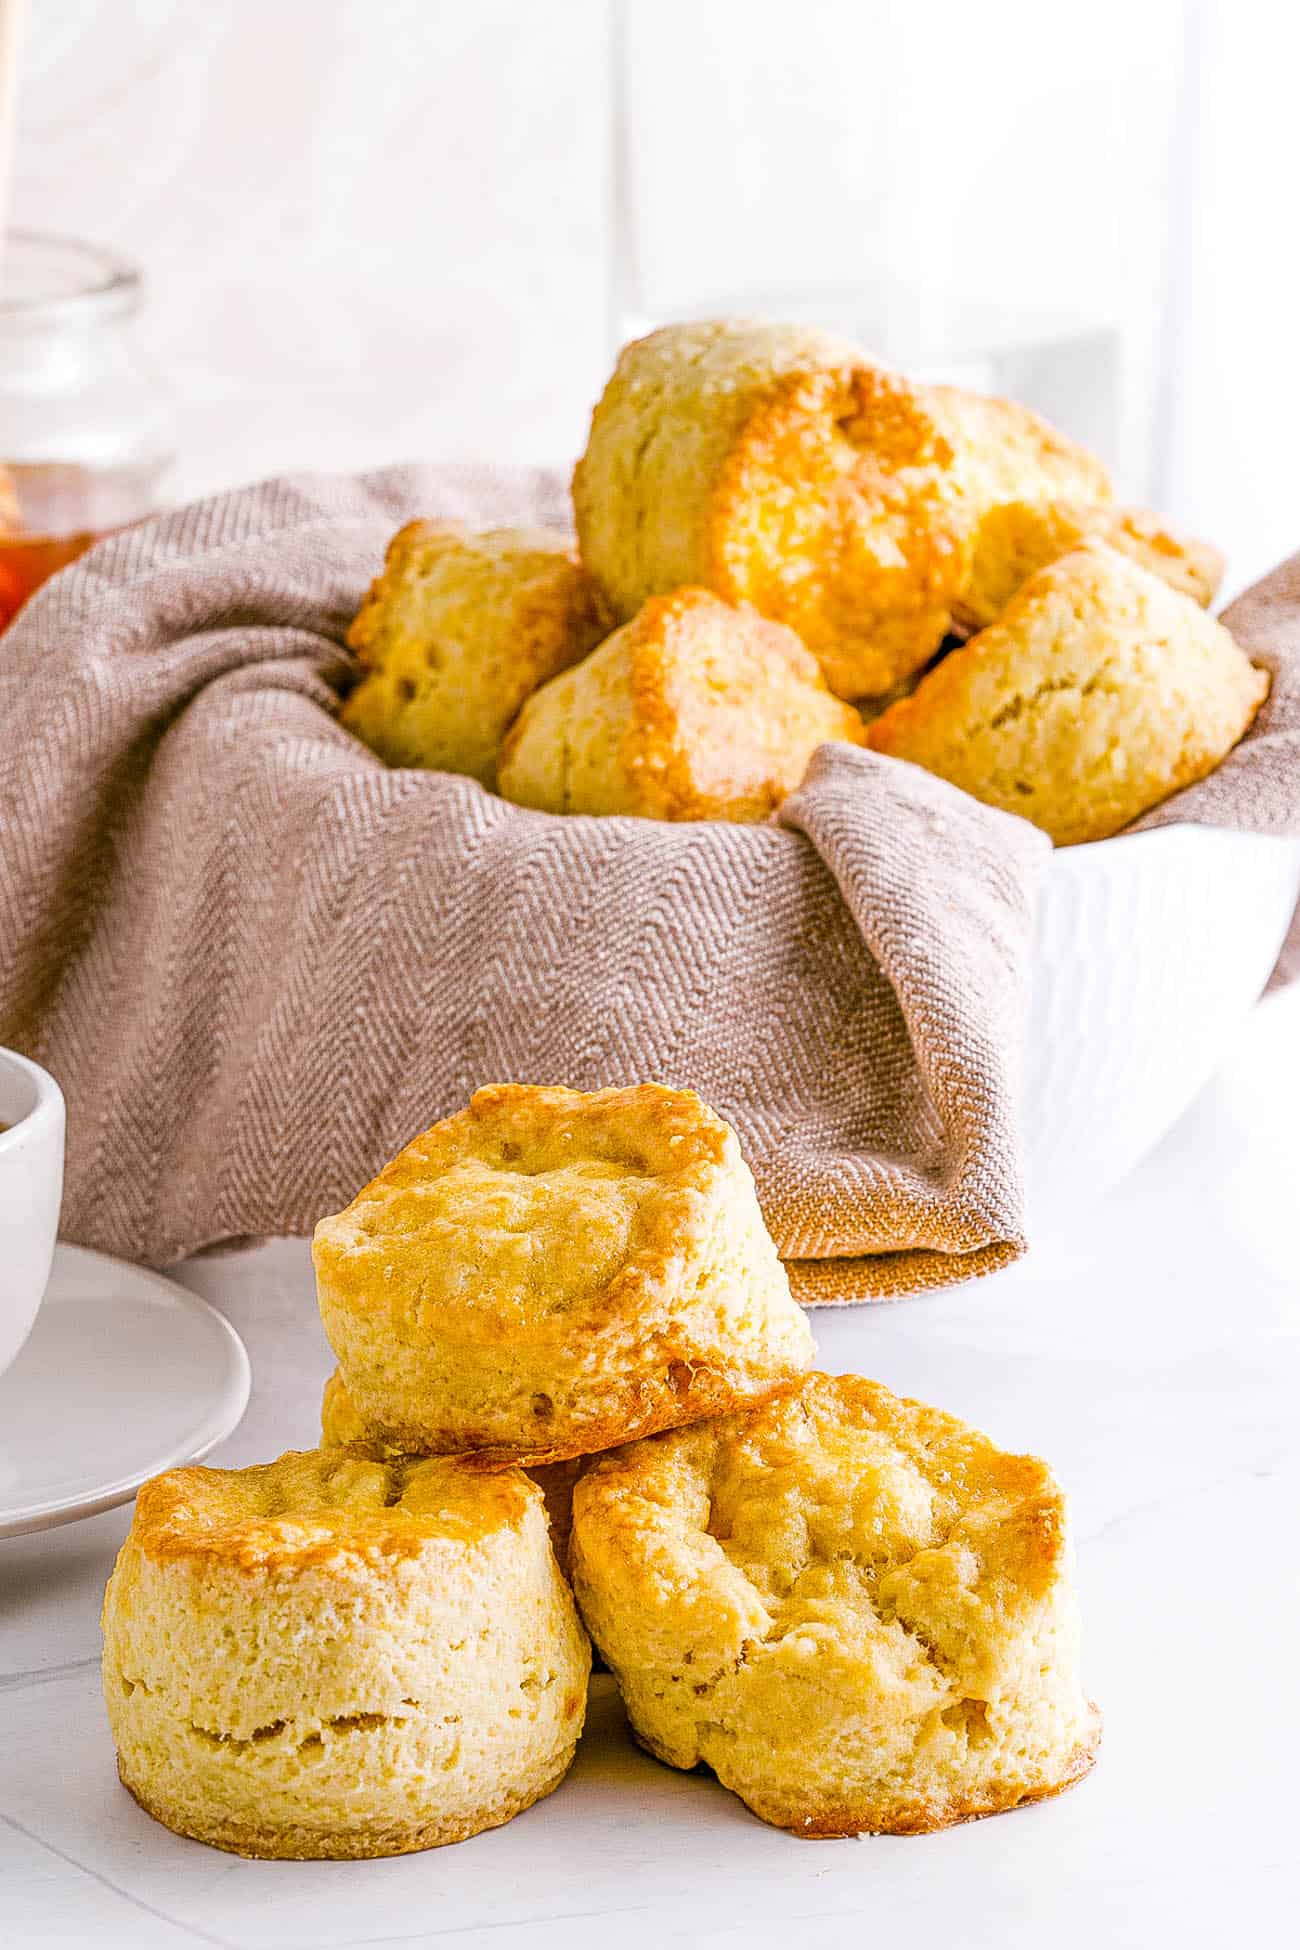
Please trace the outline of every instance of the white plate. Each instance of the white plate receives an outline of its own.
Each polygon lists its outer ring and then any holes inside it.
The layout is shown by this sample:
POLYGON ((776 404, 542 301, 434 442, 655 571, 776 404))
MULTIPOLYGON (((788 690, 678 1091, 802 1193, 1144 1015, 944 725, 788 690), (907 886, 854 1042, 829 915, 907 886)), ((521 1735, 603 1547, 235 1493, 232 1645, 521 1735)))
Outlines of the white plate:
POLYGON ((128 1500, 143 1481, 163 1469, 200 1458, 235 1428, 244 1412, 250 1390, 250 1368, 243 1344, 225 1319, 202 1299, 155 1273, 93 1251, 62 1244, 56 1248, 50 1283, 27 1344, 0 1379, 0 1537, 35 1531, 99 1513, 128 1500))

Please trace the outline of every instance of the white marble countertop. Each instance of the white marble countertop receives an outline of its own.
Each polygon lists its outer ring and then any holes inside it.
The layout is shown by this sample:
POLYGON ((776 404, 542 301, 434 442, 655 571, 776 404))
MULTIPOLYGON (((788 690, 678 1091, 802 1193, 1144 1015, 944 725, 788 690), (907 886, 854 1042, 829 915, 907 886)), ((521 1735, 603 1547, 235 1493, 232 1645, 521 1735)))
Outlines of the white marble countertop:
MULTIPOLYGON (((1294 1674, 1300 1622, 1295 1543, 1300 1487, 1300 1281, 1294 1244, 1300 1153, 1293 1098, 1300 1069, 1300 995, 1257 1011, 1223 1072, 1144 1167, 1075 1229, 995 1280, 895 1307, 815 1316, 823 1366, 859 1369, 962 1414, 1010 1445, 1047 1453, 1073 1492, 1085 1619, 1086 1680, 1107 1716, 1102 1756, 1090 1780, 1061 1800, 931 1837, 807 1843, 764 1827, 707 1777, 674 1775, 628 1745, 610 1681, 595 1681, 589 1727, 573 1774, 554 1796, 505 1828, 443 1851, 367 1864, 251 1863, 213 1852, 157 1828, 118 1787, 98 1690, 98 1602, 128 1511, 0 1545, 0 1941, 27 1946, 343 1946, 454 1944, 460 1950, 599 1946, 857 1944, 882 1925, 915 1949, 1272 1944, 1293 1912, 1294 1768, 1300 1721, 1294 1674)), ((254 1394, 245 1422, 214 1459, 245 1463, 312 1440, 327 1355, 315 1318, 305 1245, 286 1241, 186 1267, 181 1277, 230 1315, 253 1356, 254 1394)))

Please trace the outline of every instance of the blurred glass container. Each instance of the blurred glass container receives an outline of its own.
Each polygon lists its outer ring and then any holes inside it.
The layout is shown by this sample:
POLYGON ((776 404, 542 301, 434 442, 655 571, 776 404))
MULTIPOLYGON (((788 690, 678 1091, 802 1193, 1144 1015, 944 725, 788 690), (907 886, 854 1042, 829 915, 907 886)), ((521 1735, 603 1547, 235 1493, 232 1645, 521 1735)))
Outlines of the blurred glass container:
POLYGON ((1151 497, 1158 483, 1169 264, 1183 115, 1183 8, 1171 0, 1141 8, 1095 0, 1084 33, 1063 25, 1059 13, 996 0, 977 8, 936 0, 617 0, 612 44, 613 170, 611 337, 617 344, 673 319, 734 315, 818 324, 849 336, 882 361, 918 375, 1020 398, 1102 455, 1131 495, 1151 497))
POLYGON ((110 253, 78 241, 23 231, 9 231, 0 258, 0 629, 37 586, 101 537, 154 511, 172 454, 173 426, 170 399, 137 350, 134 330, 145 292, 139 270, 110 253))

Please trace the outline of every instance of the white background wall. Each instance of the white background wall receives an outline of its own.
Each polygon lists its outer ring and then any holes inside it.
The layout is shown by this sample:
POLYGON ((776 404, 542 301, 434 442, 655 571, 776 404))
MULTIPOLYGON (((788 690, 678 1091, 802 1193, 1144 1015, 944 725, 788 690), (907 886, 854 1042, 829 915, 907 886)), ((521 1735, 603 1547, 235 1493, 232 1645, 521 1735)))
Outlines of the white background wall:
MULTIPOLYGON (((183 493, 294 465, 348 467, 404 457, 568 458, 579 448, 610 345, 609 0, 38 0, 30 9, 21 83, 12 220, 112 243, 144 264, 152 282, 148 345, 180 400, 183 493)), ((826 47, 827 100, 851 117, 861 76, 862 154, 890 127, 888 206, 899 253, 942 276, 960 256, 980 267, 991 291, 1042 287, 1047 301, 1153 198, 1171 272, 1154 346, 1161 500, 1230 548, 1236 583, 1300 543, 1300 390, 1294 373, 1300 274, 1294 243, 1300 136, 1293 95, 1300 64, 1300 11, 1246 3, 1063 6, 992 0, 974 16, 965 1, 659 0, 668 38, 669 110, 653 123, 664 153, 714 140, 717 184, 735 167, 734 98, 699 82, 706 39, 734 81, 760 11, 778 48, 826 47), (1190 81, 1180 122, 1167 111, 1185 66, 1190 81)), ((829 259, 844 220, 814 196, 807 222, 827 225, 829 259)), ((857 153, 850 120, 830 169, 840 186, 857 153)), ((699 181, 699 234, 708 235, 710 181, 699 181)))
POLYGON ((182 403, 182 486, 196 489, 296 464, 341 468, 411 456, 528 458, 568 454, 582 441, 582 410, 602 374, 607 137, 601 108, 605 24, 602 0, 471 0, 219 0, 35 0, 28 17, 20 93, 12 221, 114 244, 145 266, 152 285, 148 342, 182 403))

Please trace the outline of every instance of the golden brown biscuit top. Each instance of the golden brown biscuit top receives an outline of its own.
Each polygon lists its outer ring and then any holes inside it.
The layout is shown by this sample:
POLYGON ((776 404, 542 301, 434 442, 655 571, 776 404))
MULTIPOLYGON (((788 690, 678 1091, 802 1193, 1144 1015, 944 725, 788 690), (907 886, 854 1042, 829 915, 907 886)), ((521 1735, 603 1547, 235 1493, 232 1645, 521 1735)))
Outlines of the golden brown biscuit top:
POLYGON ((543 527, 476 530, 460 523, 421 518, 407 523, 394 534, 386 548, 384 573, 373 583, 349 631, 348 640, 363 668, 373 668, 420 620, 392 606, 395 593, 407 590, 427 596, 434 592, 447 596, 459 580, 466 600, 481 602, 492 595, 523 601, 531 588, 538 603, 555 603, 551 588, 559 574, 577 587, 584 582, 571 536, 543 527))
MULTIPOLYGON (((919 687, 868 728, 868 743, 875 749, 911 756, 911 735, 932 725, 954 732, 964 748, 979 734, 1006 726, 1017 733, 1027 711, 1039 700, 1069 692, 1106 698, 1139 681, 1154 651, 1180 650, 1190 679, 1201 682, 1201 653, 1218 648, 1229 653, 1229 667, 1250 668, 1226 630, 1181 593, 1100 538, 1088 538, 1025 581, 996 620, 928 672, 919 687)), ((1060 784, 1068 789, 1075 781, 1062 776, 1060 784)))
POLYGON ((506 1340, 526 1328, 543 1335, 571 1336, 573 1313, 625 1312, 651 1280, 661 1289, 682 1283, 708 1237, 717 1174, 740 1158, 734 1134, 694 1093, 647 1085, 585 1093, 560 1088, 510 1084, 480 1089, 467 1108, 415 1139, 341 1214, 320 1221, 313 1246, 318 1275, 358 1307, 399 1311, 417 1332, 428 1324, 446 1339, 506 1340))
POLYGON ((707 691, 723 695, 742 677, 752 682, 764 676, 769 665, 823 697, 829 696, 818 662, 792 629, 764 617, 749 604, 732 605, 703 588, 688 586, 648 600, 633 623, 624 627, 632 641, 651 650, 635 659, 634 684, 651 691, 674 711, 677 721, 688 728, 695 717, 702 717, 707 691), (664 656, 664 647, 677 654, 664 656))
POLYGON ((864 361, 831 369, 792 373, 777 381, 747 421, 720 475, 710 522, 710 583, 733 600, 745 600, 795 629, 813 647, 830 686, 843 697, 879 693, 927 658, 943 636, 968 563, 970 518, 952 443, 926 389, 864 361), (781 483, 802 482, 807 490, 797 506, 781 483))
POLYGON ((731 605, 703 588, 685 586, 647 600, 635 616, 582 662, 548 684, 524 705, 501 749, 498 780, 505 796, 543 810, 665 818, 758 820, 765 818, 801 783, 813 750, 830 738, 862 742, 858 714, 831 695, 815 659, 792 631, 745 604, 731 605))
POLYGON ((637 659, 640 683, 668 681, 670 700, 683 710, 698 704, 695 683, 683 684, 683 676, 720 687, 732 678, 734 665, 760 661, 786 667, 792 677, 825 694, 826 688, 816 659, 793 631, 764 617, 749 604, 732 605, 705 589, 688 585, 648 600, 632 623, 624 627, 624 640, 651 647, 656 655, 637 659), (664 644, 681 653, 679 661, 662 657, 664 644))
POLYGON ((696 1573, 730 1598, 747 1631, 767 1639, 832 1627, 839 1636, 888 1623, 901 1583, 924 1587, 950 1617, 970 1602, 985 1610, 993 1601, 1009 1612, 1043 1594, 1060 1565, 1065 1545, 1065 1501, 1048 1467, 1036 1457, 1006 1454, 961 1421, 858 1377, 810 1374, 756 1410, 643 1441, 595 1464, 578 1486, 579 1518, 596 1503, 619 1552, 652 1565, 656 1555, 644 1540, 667 1522, 683 1533, 696 1573))
POLYGON ((785 373, 814 371, 866 362, 862 348, 847 338, 813 326, 735 317, 675 322, 622 346, 613 378, 634 397, 645 395, 658 404, 666 385, 688 379, 692 388, 708 400, 732 394, 744 399, 785 373))
POLYGON ((977 502, 992 507, 1005 500, 1063 498, 1094 504, 1109 502, 1113 491, 1108 470, 1096 455, 1061 432, 1032 409, 1015 400, 970 392, 956 386, 938 385, 926 390, 930 404, 954 445, 956 455, 977 502))
POLYGON ((271 1463, 235 1470, 194 1467, 171 1470, 143 1485, 137 1499, 132 1539, 152 1560, 208 1560, 246 1571, 289 1571, 361 1563, 373 1566, 418 1555, 432 1540, 469 1546, 519 1519, 540 1493, 519 1470, 490 1471, 450 1458, 382 1463, 356 1460, 337 1450, 289 1451, 271 1463))
MULTIPOLYGON (((790 746, 814 725, 823 736, 861 742, 857 714, 830 695, 817 660, 791 629, 765 618, 747 604, 730 605, 704 589, 688 587, 649 600, 622 634, 629 647, 633 723, 623 741, 628 768, 654 780, 663 814, 675 817, 707 816, 749 770, 780 773, 790 746)), ((775 778, 767 780, 772 804, 784 796, 775 778)))

